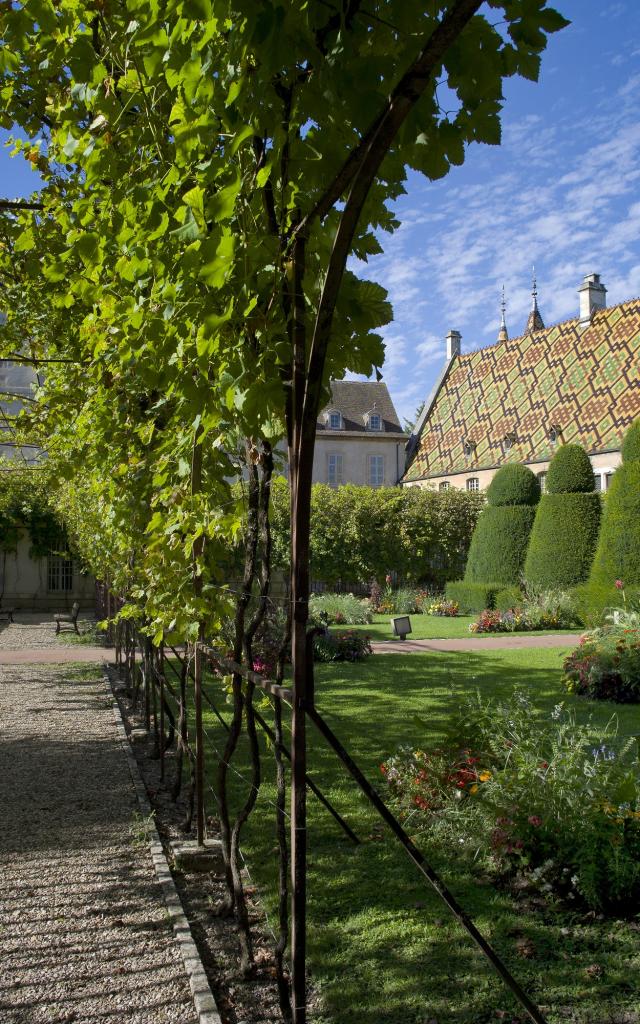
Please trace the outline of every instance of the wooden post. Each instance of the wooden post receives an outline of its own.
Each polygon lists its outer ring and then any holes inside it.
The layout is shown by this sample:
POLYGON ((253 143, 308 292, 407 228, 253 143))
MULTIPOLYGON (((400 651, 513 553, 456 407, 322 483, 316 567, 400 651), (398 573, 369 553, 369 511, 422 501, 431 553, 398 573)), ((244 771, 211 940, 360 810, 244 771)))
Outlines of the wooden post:
POLYGON ((202 707, 202 690, 203 656, 200 644, 201 639, 195 646, 194 685, 194 706, 196 749, 195 782, 196 786, 196 824, 198 845, 203 846, 205 837, 204 794, 204 761, 202 707))

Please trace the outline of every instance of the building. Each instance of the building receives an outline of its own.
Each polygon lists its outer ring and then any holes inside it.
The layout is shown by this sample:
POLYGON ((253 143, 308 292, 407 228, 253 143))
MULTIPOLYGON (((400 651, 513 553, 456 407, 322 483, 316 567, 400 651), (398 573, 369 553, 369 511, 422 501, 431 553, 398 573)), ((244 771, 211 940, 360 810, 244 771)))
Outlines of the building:
POLYGON ((330 381, 331 400, 322 410, 318 418, 313 469, 313 482, 337 486, 348 483, 377 487, 397 485, 401 479, 404 468, 407 435, 401 426, 386 385, 378 382, 343 381, 330 381))
POLYGON ((402 483, 443 490, 453 487, 475 490, 486 488, 498 468, 509 462, 526 463, 539 477, 543 488, 548 465, 558 444, 578 443, 588 451, 594 470, 597 489, 604 490, 620 460, 621 439, 630 423, 640 415, 640 298, 606 307, 606 290, 598 274, 589 274, 579 288, 579 316, 547 328, 543 323, 534 282, 532 309, 523 335, 509 339, 503 308, 498 340, 494 345, 463 354, 459 332, 450 330, 446 340, 446 362, 407 446, 407 461, 402 483))
MULTIPOLYGON (((76 561, 52 550, 46 557, 33 557, 32 542, 26 527, 21 532, 14 549, 5 550, 0 535, 0 607, 32 611, 62 611, 70 608, 74 601, 78 601, 84 610, 95 608, 95 583, 92 577, 83 571, 76 561)), ((38 473, 38 465, 46 455, 34 445, 18 446, 13 441, 13 421, 33 393, 34 386, 38 381, 37 375, 30 364, 0 359, 0 458, 15 463, 21 459, 33 473, 38 473)), ((12 473, 13 468, 5 463, 0 469, 0 487, 3 473, 12 473)))

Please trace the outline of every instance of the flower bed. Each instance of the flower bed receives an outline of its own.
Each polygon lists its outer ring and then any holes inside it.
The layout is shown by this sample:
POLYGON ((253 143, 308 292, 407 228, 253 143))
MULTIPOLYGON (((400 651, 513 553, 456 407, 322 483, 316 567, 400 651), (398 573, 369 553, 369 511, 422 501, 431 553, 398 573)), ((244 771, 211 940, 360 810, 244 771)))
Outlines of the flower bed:
POLYGON ((619 744, 608 732, 594 746, 588 726, 581 726, 560 704, 545 721, 540 719, 524 694, 516 694, 509 703, 483 702, 479 696, 462 707, 453 725, 452 740, 444 747, 431 751, 403 747, 380 767, 402 816, 410 818, 413 831, 422 828, 442 847, 450 845, 452 856, 468 848, 474 861, 505 881, 519 879, 542 892, 585 903, 594 910, 624 915, 640 911, 640 767, 634 740, 619 744))
POLYGON ((431 603, 428 608, 428 614, 435 616, 450 617, 457 617, 459 613, 459 605, 457 601, 441 599, 431 603))
POLYGON ((634 703, 640 701, 640 628, 614 625, 593 630, 582 637, 579 646, 564 660, 565 682, 569 692, 595 699, 609 700, 621 703, 634 703))
POLYGON ((480 615, 476 622, 470 625, 470 631, 474 633, 497 633, 570 628, 578 623, 570 594, 562 591, 546 591, 534 595, 511 608, 485 609, 480 615))
POLYGON ((316 636, 314 640, 314 660, 321 662, 347 661, 354 662, 363 660, 373 653, 369 636, 352 630, 339 633, 323 633, 316 636))

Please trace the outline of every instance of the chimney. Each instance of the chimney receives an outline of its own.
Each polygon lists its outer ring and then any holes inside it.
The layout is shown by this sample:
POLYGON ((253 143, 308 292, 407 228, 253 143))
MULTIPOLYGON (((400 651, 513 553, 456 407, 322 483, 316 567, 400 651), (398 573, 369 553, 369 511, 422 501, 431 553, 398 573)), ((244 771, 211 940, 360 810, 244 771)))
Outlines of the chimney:
POLYGON ((461 353, 461 333, 455 330, 450 330, 446 337, 446 352, 447 360, 449 361, 461 353))
POLYGON ((580 307, 580 324, 587 325, 591 322, 593 314, 597 309, 605 308, 606 304, 606 287, 601 283, 599 274, 593 273, 585 276, 584 280, 579 289, 580 307))

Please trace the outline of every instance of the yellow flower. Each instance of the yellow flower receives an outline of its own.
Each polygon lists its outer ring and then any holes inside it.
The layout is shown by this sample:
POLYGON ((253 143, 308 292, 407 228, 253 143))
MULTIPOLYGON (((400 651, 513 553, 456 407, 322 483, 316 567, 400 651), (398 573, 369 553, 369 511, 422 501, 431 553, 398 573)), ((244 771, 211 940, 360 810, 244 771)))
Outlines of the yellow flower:
POLYGON ((492 773, 489 771, 484 771, 480 773, 479 778, 481 782, 485 782, 487 781, 492 777, 492 773))
POLYGON ((469 793, 473 794, 477 792, 479 788, 477 784, 473 784, 470 788, 469 793))

